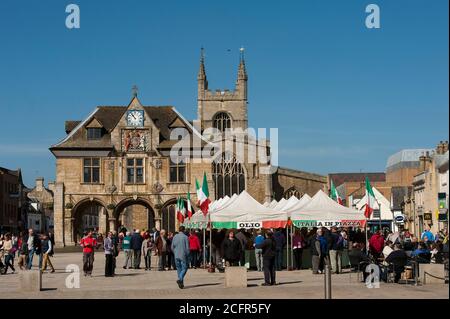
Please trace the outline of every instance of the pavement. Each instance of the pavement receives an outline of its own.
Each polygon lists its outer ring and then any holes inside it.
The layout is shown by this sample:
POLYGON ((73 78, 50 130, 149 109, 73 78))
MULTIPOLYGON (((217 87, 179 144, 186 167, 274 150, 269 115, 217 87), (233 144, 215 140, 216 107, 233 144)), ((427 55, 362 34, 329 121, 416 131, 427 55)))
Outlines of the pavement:
MULTIPOLYGON (((248 284, 246 288, 225 288, 224 283, 225 274, 217 272, 209 273, 204 269, 190 269, 185 279, 185 289, 179 289, 176 283, 176 271, 168 271, 123 269, 124 257, 123 252, 117 257, 116 277, 104 277, 104 264, 105 258, 103 253, 97 252, 95 256, 94 269, 92 277, 83 277, 82 266, 82 255, 80 252, 56 253, 52 260, 56 273, 43 273, 42 284, 43 290, 39 292, 20 291, 20 270, 16 269, 15 275, 10 273, 0 276, 0 299, 17 298, 50 298, 89 299, 93 298, 112 299, 120 298, 183 299, 279 299, 324 299, 324 275, 313 275, 310 270, 286 271, 277 272, 277 278, 278 286, 262 287, 263 279, 263 273, 255 271, 248 271, 248 284), (66 278, 71 274, 65 271, 68 265, 77 265, 80 269, 80 288, 66 288, 66 278)), ((381 283, 379 288, 367 288, 364 283, 359 282, 356 274, 347 270, 343 273, 332 276, 332 299, 449 299, 449 290, 447 284, 432 284, 424 285, 381 283)), ((152 265, 157 266, 157 257, 153 257, 152 265)), ((36 269, 38 260, 35 255, 34 264, 36 269)))

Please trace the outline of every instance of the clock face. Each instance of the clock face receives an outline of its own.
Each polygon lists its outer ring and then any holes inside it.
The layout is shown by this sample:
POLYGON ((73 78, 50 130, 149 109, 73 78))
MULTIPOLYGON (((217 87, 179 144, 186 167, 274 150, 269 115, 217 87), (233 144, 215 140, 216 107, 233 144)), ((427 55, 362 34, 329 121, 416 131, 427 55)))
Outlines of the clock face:
POLYGON ((135 127, 143 126, 144 120, 144 111, 142 110, 132 110, 128 111, 126 119, 127 119, 127 125, 132 126, 137 126, 135 127))

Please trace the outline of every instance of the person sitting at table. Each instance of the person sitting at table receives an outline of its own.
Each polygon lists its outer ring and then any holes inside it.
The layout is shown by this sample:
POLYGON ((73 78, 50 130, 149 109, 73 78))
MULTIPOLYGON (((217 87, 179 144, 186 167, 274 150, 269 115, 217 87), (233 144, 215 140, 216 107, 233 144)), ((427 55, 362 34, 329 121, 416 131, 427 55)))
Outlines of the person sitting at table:
POLYGON ((394 272, 395 274, 394 283, 398 283, 401 277, 401 274, 404 270, 404 268, 407 263, 408 257, 403 249, 402 249, 400 244, 395 244, 394 247, 394 251, 390 253, 388 257, 384 260, 389 264, 387 271, 385 274, 384 278, 387 279, 387 273, 390 272, 394 272))
POLYGON ((426 246, 424 243, 420 242, 418 245, 418 248, 413 251, 411 255, 411 257, 415 258, 419 263, 427 263, 430 261, 431 255, 430 251, 426 246))

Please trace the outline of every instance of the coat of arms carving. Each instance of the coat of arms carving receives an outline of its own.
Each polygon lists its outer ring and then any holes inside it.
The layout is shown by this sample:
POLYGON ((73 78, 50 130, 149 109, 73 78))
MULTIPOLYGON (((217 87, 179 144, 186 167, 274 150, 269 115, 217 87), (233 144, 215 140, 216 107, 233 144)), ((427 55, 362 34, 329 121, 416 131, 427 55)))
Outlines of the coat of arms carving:
POLYGON ((122 147, 123 151, 127 152, 140 151, 148 151, 148 141, 149 139, 148 134, 148 130, 122 130, 122 147))

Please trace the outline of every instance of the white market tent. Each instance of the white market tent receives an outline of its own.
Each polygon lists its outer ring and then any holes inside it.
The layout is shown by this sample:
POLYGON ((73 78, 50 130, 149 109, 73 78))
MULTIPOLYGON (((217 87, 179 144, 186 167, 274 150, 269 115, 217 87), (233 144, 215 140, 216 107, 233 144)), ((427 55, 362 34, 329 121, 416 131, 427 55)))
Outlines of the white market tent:
POLYGON ((293 212, 297 212, 303 207, 311 201, 311 197, 307 194, 304 194, 301 198, 301 199, 297 201, 294 205, 289 207, 283 211, 287 212, 287 213, 290 218, 293 212))
POLYGON ((339 204, 333 200, 320 189, 307 204, 297 210, 291 212, 291 219, 293 220, 293 224, 298 227, 319 227, 323 226, 327 227, 336 226, 361 226, 365 224, 365 217, 363 213, 339 204))
POLYGON ((213 224, 214 228, 272 228, 285 227, 287 222, 287 214, 284 212, 275 210, 264 206, 257 201, 249 194, 244 190, 233 202, 228 201, 227 205, 223 206, 219 209, 210 212, 210 217, 213 224))
POLYGON ((270 208, 276 207, 275 206, 279 203, 275 200, 276 199, 272 200, 268 206, 270 208))
POLYGON ((299 200, 293 195, 287 200, 283 198, 274 206, 270 208, 272 208, 276 210, 284 210, 295 205, 299 200))
MULTIPOLYGON (((393 213, 390 208, 391 204, 389 200, 380 192, 374 187, 372 187, 375 197, 374 209, 376 210, 380 209, 381 219, 382 220, 393 220, 394 216, 393 213)), ((359 211, 364 212, 367 201, 367 197, 365 194, 364 197, 360 199, 360 200, 356 202, 356 209, 359 211)), ((369 220, 379 220, 380 218, 378 217, 374 217, 374 216, 373 212, 369 220)))

